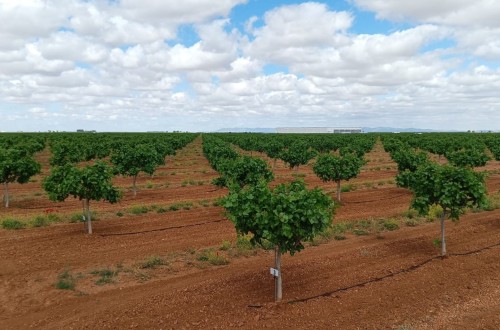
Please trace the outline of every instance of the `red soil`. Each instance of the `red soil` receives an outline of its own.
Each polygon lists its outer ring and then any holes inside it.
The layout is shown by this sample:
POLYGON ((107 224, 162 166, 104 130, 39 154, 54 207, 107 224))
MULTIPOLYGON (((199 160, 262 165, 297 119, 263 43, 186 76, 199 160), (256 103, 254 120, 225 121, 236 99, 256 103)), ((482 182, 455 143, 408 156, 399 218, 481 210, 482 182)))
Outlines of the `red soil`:
MULTIPOLYGON (((93 235, 84 235, 82 223, 59 223, 48 227, 17 230, 0 230, 0 324, 2 329, 38 328, 47 329, 147 328, 156 329, 211 328, 376 329, 500 329, 500 210, 465 214, 458 223, 447 222, 448 259, 436 258, 438 251, 431 242, 439 235, 439 223, 431 223, 363 237, 349 236, 343 241, 330 240, 283 259, 284 302, 280 304, 273 303, 274 282, 268 270, 273 261, 273 253, 261 250, 238 256, 218 249, 223 241, 236 241, 234 226, 225 218, 221 207, 212 205, 215 200, 227 192, 208 183, 216 175, 201 154, 200 140, 198 140, 167 161, 154 177, 141 176, 137 198, 127 191, 119 204, 91 203, 98 216, 93 235), (214 252, 229 257, 230 263, 222 266, 213 266, 197 260, 200 250, 215 246, 214 252), (152 211, 134 216, 128 211, 135 206, 167 206, 183 202, 189 209, 159 213, 152 211), (54 285, 65 270, 77 278, 75 291, 56 289, 54 285), (120 271, 110 284, 96 285, 99 276, 91 273, 106 268, 120 271), (160 256, 169 263, 154 269, 141 268, 141 263, 150 256, 160 256)), ((411 193, 394 185, 396 170, 388 155, 378 146, 366 156, 370 160, 358 178, 352 180, 352 190, 342 194, 343 201, 335 216, 335 222, 400 216, 409 206, 411 193)), ((2 209, 2 218, 9 216, 31 218, 51 209, 63 219, 81 211, 80 201, 71 200, 58 204, 48 200, 40 187, 41 177, 25 185, 12 185, 12 201, 10 210, 2 209)), ((295 175, 303 176, 309 186, 319 186, 334 194, 334 185, 319 182, 308 164, 294 173, 278 162, 276 177, 278 182, 289 181, 295 175)), ((489 192, 494 194, 500 187, 500 174, 492 174, 487 180, 489 192)), ((124 189, 130 189, 131 178, 118 178, 115 183, 124 189)), ((500 163, 491 161, 487 170, 500 170, 500 163)))

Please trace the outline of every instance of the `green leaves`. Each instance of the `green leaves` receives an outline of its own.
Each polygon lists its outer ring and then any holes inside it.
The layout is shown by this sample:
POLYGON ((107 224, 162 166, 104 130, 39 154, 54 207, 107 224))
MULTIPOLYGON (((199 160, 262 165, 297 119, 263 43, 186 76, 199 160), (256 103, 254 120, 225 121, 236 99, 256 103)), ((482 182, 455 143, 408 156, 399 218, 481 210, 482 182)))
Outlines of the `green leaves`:
POLYGON ((391 153, 392 159, 397 163, 398 167, 398 171, 402 172, 406 170, 413 172, 421 165, 422 165, 430 161, 429 160, 426 153, 422 152, 416 152, 408 148, 399 148, 391 153))
POLYGON ((305 165, 308 161, 316 156, 316 152, 314 150, 310 149, 307 143, 301 140, 297 140, 292 143, 287 149, 280 151, 279 158, 289 165, 290 168, 294 168, 300 165, 305 165))
POLYGON ((263 160, 259 158, 247 156, 239 156, 238 158, 226 160, 220 164, 219 169, 223 176, 217 180, 225 186, 235 184, 242 187, 248 184, 255 184, 262 179, 269 183, 275 177, 268 167, 267 163, 263 160))
POLYGON ((339 156, 331 154, 322 154, 317 157, 316 162, 313 167, 314 172, 323 182, 332 181, 337 182, 337 200, 340 202, 341 195, 340 180, 348 180, 359 175, 361 168, 365 163, 364 159, 353 153, 346 153, 339 156))
POLYGON ((284 148, 284 144, 280 141, 275 139, 272 139, 266 143, 263 148, 267 155, 272 159, 278 159, 280 154, 284 148))
POLYGON ((136 145, 129 144, 125 144, 112 152, 110 160, 115 167, 117 173, 127 176, 135 176, 142 172, 152 175, 158 166, 165 164, 163 155, 159 153, 153 145, 140 144, 136 145))
POLYGON ((70 196, 72 196, 81 200, 85 199, 98 201, 105 200, 111 203, 117 202, 121 196, 119 190, 112 185, 111 180, 113 177, 113 171, 111 167, 102 162, 95 162, 94 165, 90 165, 80 168, 70 164, 59 166, 53 168, 50 175, 43 180, 43 187, 47 192, 51 200, 58 201, 63 201, 70 196))
POLYGON ((262 179, 255 185, 248 186, 242 189, 232 189, 229 194, 224 200, 223 205, 227 211, 229 219, 235 223, 236 230, 242 234, 253 233, 252 243, 262 243, 264 239, 280 247, 281 251, 293 254, 303 249, 303 241, 311 240, 316 234, 322 231, 331 224, 333 212, 333 201, 319 189, 308 190, 303 182, 297 181, 287 184, 279 184, 272 191, 262 179))
MULTIPOLYGON (((484 183, 484 175, 476 172, 470 169, 432 163, 428 163, 420 167, 414 172, 404 172, 405 182, 415 195, 411 205, 422 214, 428 213, 429 206, 434 204, 439 205, 450 214, 451 219, 458 219, 467 207, 482 206, 486 201, 486 189, 484 183)), ((399 185, 402 177, 398 176, 398 183, 399 185)))
POLYGON ((353 154, 348 154, 341 156, 330 154, 320 154, 317 158, 313 168, 314 173, 324 182, 331 181, 337 182, 341 180, 348 180, 359 175, 361 168, 365 163, 363 159, 353 154))
POLYGON ((71 141, 58 141, 53 143, 51 147, 52 156, 49 163, 53 166, 62 166, 68 163, 77 163, 83 161, 85 157, 82 147, 70 140, 71 141))
POLYGON ((9 200, 8 183, 17 182, 22 184, 28 182, 31 177, 41 172, 41 165, 35 161, 32 155, 40 146, 32 144, 28 145, 23 145, 19 144, 14 147, 8 148, 0 147, 0 183, 4 185, 4 189, 5 193, 3 199, 5 208, 9 208, 9 200))
POLYGON ((451 164, 461 167, 474 167, 485 166, 490 157, 485 154, 484 150, 478 149, 464 149, 455 151, 444 154, 451 164))
POLYGON ((222 175, 211 183, 221 187, 235 185, 242 187, 248 184, 255 184, 260 180, 264 180, 267 182, 273 180, 274 176, 272 172, 265 161, 259 158, 248 156, 241 156, 231 148, 230 144, 212 136, 204 136, 203 147, 204 153, 213 168, 222 175))
POLYGON ((41 165, 33 159, 30 152, 24 149, 8 149, 0 148, 0 183, 9 183, 13 182, 24 183, 28 182, 31 177, 41 172, 41 165))
POLYGON ((203 138, 203 151, 205 156, 214 170, 220 171, 220 167, 224 166, 224 162, 228 160, 235 159, 238 157, 238 153, 232 149, 229 143, 225 142, 218 138, 212 136, 204 135, 203 138))

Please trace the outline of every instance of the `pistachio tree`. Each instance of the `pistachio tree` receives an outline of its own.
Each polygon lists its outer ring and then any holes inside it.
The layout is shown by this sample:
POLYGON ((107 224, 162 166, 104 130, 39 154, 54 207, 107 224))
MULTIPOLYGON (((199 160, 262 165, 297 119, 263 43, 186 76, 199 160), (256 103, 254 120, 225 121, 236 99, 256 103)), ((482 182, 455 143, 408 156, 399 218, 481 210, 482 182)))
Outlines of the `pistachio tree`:
POLYGON ((16 148, 9 148, 9 149, 0 147, 0 182, 3 186, 3 204, 5 208, 9 207, 10 200, 9 187, 9 183, 16 182, 22 184, 27 183, 31 177, 41 172, 41 166, 33 157, 31 152, 21 146, 16 146, 16 148))
POLYGON ((485 166, 490 158, 485 152, 484 150, 478 149, 460 149, 462 150, 453 151, 445 154, 446 157, 451 164, 456 166, 463 167, 476 167, 485 166))
POLYGON ((83 202, 84 218, 86 221, 86 230, 88 234, 92 234, 92 227, 90 205, 90 201, 97 201, 104 200, 114 204, 121 198, 121 194, 117 188, 112 185, 113 171, 112 167, 100 161, 96 161, 93 165, 88 165, 84 167, 79 167, 68 163, 64 165, 52 168, 50 175, 45 178, 42 185, 48 194, 50 199, 54 201, 64 201, 70 196, 77 198, 83 202))
POLYGON ((341 180, 349 180, 359 175, 361 168, 365 163, 364 159, 359 157, 354 154, 337 155, 331 154, 320 154, 317 158, 313 168, 314 173, 323 181, 326 182, 331 181, 336 182, 336 197, 337 201, 341 202, 341 180))
POLYGON ((305 165, 310 160, 316 156, 316 151, 311 149, 308 144, 303 141, 294 141, 289 147, 281 151, 279 155, 279 158, 289 165, 290 169, 296 168, 297 170, 300 165, 305 165))
POLYGON ((219 186, 225 186, 227 187, 232 184, 235 184, 242 187, 248 184, 256 184, 259 180, 263 179, 268 182, 272 181, 274 178, 273 172, 269 168, 267 162, 259 158, 245 155, 246 156, 240 156, 234 159, 227 159, 221 160, 221 163, 218 168, 221 176, 213 181, 213 183, 219 186))
POLYGON ((312 240, 316 235, 331 225, 333 213, 333 201, 319 189, 308 190, 303 182, 297 181, 286 184, 280 184, 273 189, 269 188, 266 180, 261 180, 255 185, 249 185, 241 189, 231 189, 229 195, 223 199, 223 205, 227 212, 229 218, 235 225, 236 231, 240 234, 252 234, 251 244, 262 244, 265 239, 275 245, 275 269, 277 270, 275 299, 278 303, 282 298, 281 255, 288 252, 292 255, 304 249, 304 241, 312 240))
POLYGON ((133 196, 136 197, 137 193, 137 186, 136 186, 138 175, 142 172, 152 175, 158 166, 165 164, 165 156, 158 152, 156 148, 152 145, 141 144, 137 145, 125 144, 112 152, 110 160, 115 167, 115 172, 125 176, 129 176, 133 178, 133 196))
POLYGON ((467 168, 457 167, 446 165, 441 165, 429 162, 421 166, 414 172, 405 171, 405 175, 399 174, 396 179, 398 185, 408 186, 414 194, 411 207, 417 210, 420 214, 424 215, 428 214, 430 206, 435 205, 439 205, 443 210, 440 221, 441 229, 441 256, 446 256, 445 225, 445 219, 448 217, 455 221, 459 220, 460 215, 464 213, 467 208, 484 206, 486 202, 486 190, 484 182, 484 175, 467 168))

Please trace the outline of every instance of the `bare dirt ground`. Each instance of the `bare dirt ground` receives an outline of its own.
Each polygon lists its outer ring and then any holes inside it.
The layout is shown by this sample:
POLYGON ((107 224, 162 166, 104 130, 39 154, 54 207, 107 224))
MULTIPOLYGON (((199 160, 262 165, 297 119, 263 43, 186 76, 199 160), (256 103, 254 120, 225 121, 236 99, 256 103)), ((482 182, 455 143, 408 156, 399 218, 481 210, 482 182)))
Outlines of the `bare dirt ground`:
MULTIPOLYGON (((447 222, 447 240, 449 257, 441 259, 432 241, 439 236, 439 224, 432 222, 367 236, 348 235, 346 240, 326 240, 310 246, 294 256, 285 256, 283 260, 284 302, 274 304, 274 280, 268 272, 274 261, 272 252, 261 250, 238 251, 234 246, 236 235, 233 224, 225 218, 222 208, 213 203, 228 191, 211 186, 210 180, 217 176, 201 153, 201 143, 199 139, 172 157, 151 177, 140 177, 138 195, 134 199, 130 191, 131 178, 116 178, 116 184, 126 191, 123 200, 113 205, 102 202, 90 204, 97 215, 93 235, 84 235, 82 223, 57 223, 47 227, 16 230, 0 230, 0 329, 98 329, 102 328, 181 329, 269 328, 296 329, 500 329, 500 210, 465 214, 458 223, 447 222), (75 281, 75 290, 58 290, 55 285, 64 273, 75 281), (226 259, 225 265, 212 265, 199 257, 206 251, 226 259), (159 256, 165 263, 154 268, 145 266, 145 261, 153 256, 159 256), (111 270, 111 278, 102 282, 102 270, 111 270), (147 207, 147 213, 133 214, 133 208, 147 207), (219 248, 226 240, 234 244, 229 250, 219 248)), ((369 161, 358 178, 350 181, 349 191, 342 193, 343 201, 335 216, 334 222, 399 217, 409 206, 411 193, 394 185, 396 166, 378 144, 366 157, 369 161)), ((10 210, 1 209, 0 217, 21 217, 27 219, 50 212, 66 220, 81 211, 81 202, 74 200, 58 203, 49 201, 41 188, 41 176, 27 185, 12 185, 12 201, 10 210)), ((295 177, 304 178, 310 187, 319 186, 334 195, 334 185, 320 182, 313 174, 310 165, 291 171, 278 161, 275 171, 277 182, 289 181, 295 177)), ((486 167, 492 173, 487 180, 488 191, 495 194, 500 188, 500 163, 492 161, 486 167)), ((48 172, 48 155, 42 154, 39 159, 44 163, 44 173, 48 172)))

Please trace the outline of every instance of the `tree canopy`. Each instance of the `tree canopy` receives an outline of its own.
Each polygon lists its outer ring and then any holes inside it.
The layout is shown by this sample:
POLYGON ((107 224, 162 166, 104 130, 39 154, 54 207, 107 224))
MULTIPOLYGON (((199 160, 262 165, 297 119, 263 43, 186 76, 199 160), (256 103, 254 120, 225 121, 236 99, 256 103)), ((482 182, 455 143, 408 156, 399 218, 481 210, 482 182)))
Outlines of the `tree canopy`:
POLYGON ((89 202, 104 200, 115 204, 121 197, 120 191, 112 185, 111 179, 113 178, 113 169, 108 165, 100 161, 96 161, 93 165, 88 165, 82 168, 80 168, 68 163, 62 166, 57 166, 52 169, 51 174, 44 179, 43 186, 52 201, 65 201, 70 195, 83 201, 84 212, 87 223, 87 233, 92 234, 91 215, 89 202))
POLYGON ((349 180, 359 175, 361 168, 365 163, 364 159, 359 157, 354 154, 346 154, 342 156, 330 154, 320 154, 317 158, 313 168, 314 173, 324 182, 333 181, 337 183, 337 200, 340 201, 341 188, 340 185, 341 180, 349 180))
POLYGON ((135 145, 125 144, 113 151, 110 159, 115 168, 115 172, 125 176, 129 176, 133 178, 133 194, 135 198, 137 192, 136 183, 139 173, 144 172, 152 176, 158 166, 165 164, 165 160, 164 155, 158 152, 154 145, 142 144, 135 145))
POLYGON ((448 215, 452 220, 458 220, 461 214, 463 214, 467 208, 484 206, 486 202, 486 190, 484 182, 484 175, 467 168, 456 167, 447 165, 441 165, 430 162, 420 167, 414 172, 405 171, 403 175, 398 175, 397 180, 398 185, 408 186, 414 194, 411 206, 421 214, 426 215, 431 205, 438 205, 442 207, 443 211, 441 219, 441 241, 442 249, 441 254, 444 256, 446 252, 444 225, 444 221, 448 215))
POLYGON ((227 159, 223 160, 219 167, 219 172, 222 174, 220 178, 216 179, 214 183, 220 186, 230 186, 232 183, 242 187, 248 184, 256 184, 262 179, 268 182, 272 181, 274 177, 273 173, 269 168, 267 163, 263 160, 259 158, 248 156, 240 156, 235 159, 227 159))
POLYGON ((292 255, 304 248, 303 242, 311 239, 331 224, 333 212, 333 201, 319 189, 308 190, 303 182, 297 181, 286 184, 281 184, 272 189, 268 187, 267 182, 261 180, 255 185, 249 185, 240 190, 231 190, 229 194, 224 200, 223 205, 227 211, 229 219, 234 223, 238 233, 244 234, 253 233, 252 242, 261 244, 264 239, 278 246, 282 253, 288 252, 292 255))
POLYGON ((305 165, 310 160, 316 156, 316 151, 312 150, 306 142, 300 140, 296 140, 286 149, 282 150, 280 154, 279 153, 279 158, 289 165, 290 168, 297 168, 301 165, 305 165))
POLYGON ((3 204, 8 209, 10 200, 8 183, 16 182, 22 184, 27 183, 31 177, 41 172, 41 165, 33 158, 32 153, 36 151, 21 146, 17 146, 14 148, 8 148, 10 149, 0 147, 0 183, 2 183, 4 187, 3 204))

